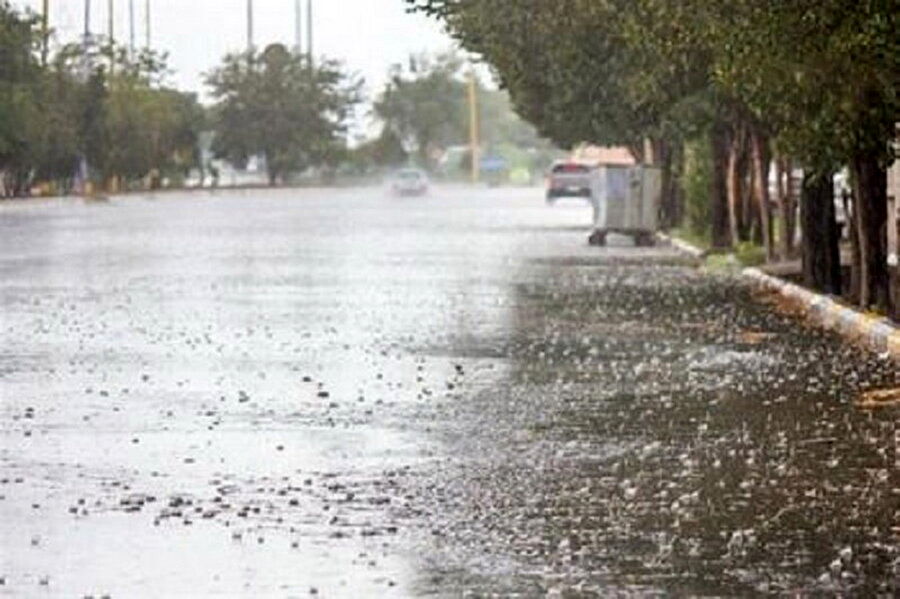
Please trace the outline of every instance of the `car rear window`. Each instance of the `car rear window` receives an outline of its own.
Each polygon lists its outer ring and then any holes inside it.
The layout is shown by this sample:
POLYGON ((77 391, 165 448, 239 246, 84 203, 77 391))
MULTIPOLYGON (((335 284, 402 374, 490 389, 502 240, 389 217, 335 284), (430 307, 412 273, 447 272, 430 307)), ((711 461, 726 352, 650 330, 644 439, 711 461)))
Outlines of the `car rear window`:
POLYGON ((589 170, 587 166, 581 164, 573 163, 561 163, 553 166, 552 171, 554 173, 585 173, 589 170))

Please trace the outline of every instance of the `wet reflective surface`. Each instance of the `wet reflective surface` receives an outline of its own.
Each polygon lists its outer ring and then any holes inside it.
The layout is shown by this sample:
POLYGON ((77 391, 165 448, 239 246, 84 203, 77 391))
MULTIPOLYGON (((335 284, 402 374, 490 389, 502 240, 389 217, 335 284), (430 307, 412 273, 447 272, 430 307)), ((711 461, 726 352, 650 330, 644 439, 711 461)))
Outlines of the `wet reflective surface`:
POLYGON ((376 190, 219 192, 214 195, 136 197, 100 203, 17 203, 0 206, 0 542, 0 593, 28 596, 143 596, 228 594, 250 596, 587 596, 688 594, 833 593, 892 596, 900 586, 900 486, 896 408, 862 411, 853 404, 861 391, 900 385, 896 365, 771 311, 733 278, 700 274, 667 248, 633 248, 624 238, 601 250, 585 244, 589 207, 575 203, 546 208, 538 191, 437 189, 429 198, 390 198, 376 190))

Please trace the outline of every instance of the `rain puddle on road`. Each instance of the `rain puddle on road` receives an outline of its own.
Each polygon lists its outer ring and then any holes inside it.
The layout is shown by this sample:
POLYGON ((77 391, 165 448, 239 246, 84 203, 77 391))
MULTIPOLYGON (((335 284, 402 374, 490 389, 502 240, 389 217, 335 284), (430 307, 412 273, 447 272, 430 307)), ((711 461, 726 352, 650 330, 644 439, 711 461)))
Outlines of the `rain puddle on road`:
POLYGON ((524 270, 519 274, 515 324, 500 352, 510 365, 500 384, 466 398, 455 410, 456 430, 448 442, 456 459, 436 472, 425 489, 441 516, 435 536, 436 555, 421 588, 464 588, 479 596, 630 596, 842 593, 890 596, 900 590, 897 498, 900 494, 896 408, 861 414, 851 404, 863 390, 897 383, 900 374, 892 363, 768 311, 751 301, 750 290, 727 278, 709 278, 679 267, 609 263, 587 276, 578 269, 524 270))
POLYGON ((13 209, 0 238, 2 321, 0 440, 0 592, 24 596, 322 596, 326 597, 704 595, 844 593, 868 596, 898 592, 896 408, 860 411, 852 403, 865 392, 900 385, 896 366, 752 303, 750 291, 734 280, 701 275, 665 248, 587 247, 577 227, 591 211, 586 206, 545 208, 537 191, 436 191, 433 197, 402 203, 363 191, 280 191, 141 199, 13 209))
MULTIPOLYGON (((358 191, 308 193, 287 191, 258 194, 224 193, 204 199, 173 196, 150 202, 138 197, 89 206, 70 204, 4 206, 0 266, 3 273, 0 440, 0 592, 29 596, 153 596, 226 594, 249 596, 407 596, 414 593, 422 537, 430 537, 429 513, 414 494, 419 478, 447 454, 435 432, 441 420, 422 427, 412 415, 445 398, 495 384, 503 365, 415 350, 459 335, 482 339, 504 329, 509 312, 505 274, 524 240, 513 228, 497 238, 494 224, 536 215, 530 201, 501 203, 498 210, 483 210, 483 200, 451 195, 402 209, 389 199, 358 191)), ((542 248, 547 231, 524 234, 542 248)))

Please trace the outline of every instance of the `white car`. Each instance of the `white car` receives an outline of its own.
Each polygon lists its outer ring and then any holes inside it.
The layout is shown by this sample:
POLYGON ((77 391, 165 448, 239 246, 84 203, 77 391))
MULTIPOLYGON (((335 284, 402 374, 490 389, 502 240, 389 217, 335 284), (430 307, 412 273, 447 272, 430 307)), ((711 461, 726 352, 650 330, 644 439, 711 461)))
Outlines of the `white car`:
POLYGON ((391 190, 394 194, 404 196, 419 196, 428 193, 429 183, 428 178, 423 170, 412 168, 407 168, 399 171, 393 176, 390 184, 391 190))

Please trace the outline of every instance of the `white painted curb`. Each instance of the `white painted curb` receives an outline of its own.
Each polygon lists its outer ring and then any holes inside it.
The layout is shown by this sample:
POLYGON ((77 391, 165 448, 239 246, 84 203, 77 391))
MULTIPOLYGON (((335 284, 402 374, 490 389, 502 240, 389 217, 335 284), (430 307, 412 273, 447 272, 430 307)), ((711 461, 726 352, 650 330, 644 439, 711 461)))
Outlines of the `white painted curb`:
MULTIPOLYGON (((776 291, 782 295, 800 303, 807 316, 827 330, 832 330, 851 340, 858 341, 879 352, 900 360, 900 329, 887 318, 870 316, 840 303, 832 298, 809 290, 768 274, 757 268, 747 268, 742 271, 743 277, 760 286, 776 291)), ((664 242, 670 243, 673 247, 696 258, 703 258, 706 254, 703 250, 684 241, 659 232, 657 237, 664 242)))
POLYGON ((665 243, 669 243, 674 248, 695 258, 702 259, 707 252, 691 244, 677 238, 672 237, 664 233, 658 232, 657 234, 657 238, 665 243))
POLYGON ((819 294, 767 274, 756 268, 748 268, 741 271, 744 277, 763 287, 771 289, 786 297, 799 302, 808 316, 826 329, 835 331, 845 337, 859 341, 881 353, 886 353, 896 359, 900 359, 900 329, 887 318, 870 316, 838 302, 827 296, 819 294))

